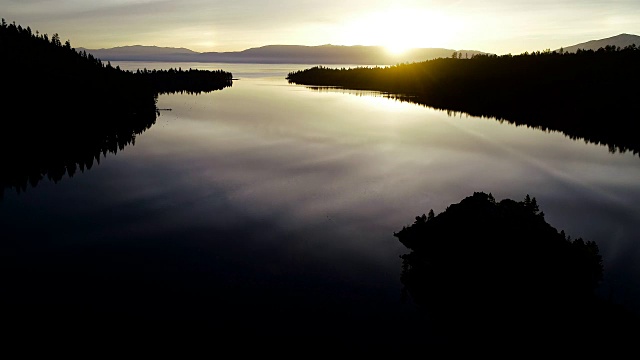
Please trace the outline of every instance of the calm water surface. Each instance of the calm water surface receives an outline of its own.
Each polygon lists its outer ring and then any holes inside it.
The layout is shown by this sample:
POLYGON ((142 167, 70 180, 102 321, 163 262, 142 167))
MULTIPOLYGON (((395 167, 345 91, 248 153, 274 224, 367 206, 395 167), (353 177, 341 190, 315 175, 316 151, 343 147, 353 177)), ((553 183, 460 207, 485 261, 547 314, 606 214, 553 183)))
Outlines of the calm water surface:
POLYGON ((315 90, 285 82, 287 72, 308 67, 304 65, 118 63, 123 69, 180 67, 231 71, 236 79, 232 87, 210 93, 160 95, 157 105, 163 109, 154 126, 137 138, 134 145, 100 159, 100 164, 55 183, 44 181, 20 194, 8 189, 0 203, 0 220, 4 241, 2 274, 4 303, 15 305, 12 316, 56 313, 93 324, 117 319, 134 328, 143 324, 193 324, 230 333, 300 336, 325 336, 332 340, 366 344, 378 341, 399 342, 402 337, 437 338, 437 330, 429 327, 428 317, 402 296, 400 255, 408 252, 392 234, 431 209, 438 213, 476 191, 491 192, 497 199, 535 196, 549 223, 575 238, 596 241, 604 258, 605 281, 600 292, 639 311, 640 261, 640 156, 608 152, 607 147, 572 140, 561 134, 503 124, 493 120, 455 115, 367 92, 315 90))

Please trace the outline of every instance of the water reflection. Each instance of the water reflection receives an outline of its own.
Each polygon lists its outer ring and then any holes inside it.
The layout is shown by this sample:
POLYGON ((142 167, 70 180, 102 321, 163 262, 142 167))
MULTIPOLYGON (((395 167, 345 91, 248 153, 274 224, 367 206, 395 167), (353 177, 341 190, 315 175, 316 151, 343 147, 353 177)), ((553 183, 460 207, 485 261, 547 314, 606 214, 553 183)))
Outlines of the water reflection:
MULTIPOLYGON (((473 191, 486 189, 499 196, 520 198, 523 193, 536 191, 549 219, 571 233, 598 241, 605 259, 606 281, 603 291, 612 291, 619 302, 635 302, 636 292, 625 273, 637 273, 634 259, 640 252, 635 239, 639 234, 635 225, 640 217, 636 203, 640 198, 640 190, 636 184, 640 171, 636 158, 630 154, 613 154, 599 147, 572 140, 557 132, 546 132, 468 117, 452 119, 443 111, 435 111, 406 102, 367 95, 345 97, 340 91, 312 92, 301 86, 282 86, 277 81, 240 81, 232 90, 216 94, 218 101, 199 101, 185 97, 168 97, 160 99, 168 106, 183 109, 172 113, 184 126, 153 135, 161 142, 170 145, 161 153, 164 158, 178 164, 186 171, 194 173, 206 168, 195 184, 216 183, 227 197, 239 203, 252 216, 278 219, 287 228, 290 221, 296 222, 295 228, 332 225, 341 235, 318 236, 317 242, 358 249, 353 240, 340 241, 347 233, 359 238, 356 228, 370 228, 375 222, 377 231, 386 228, 389 233, 408 216, 430 208, 443 209, 450 203, 473 191), (254 106, 243 106, 250 101, 254 106)), ((365 253, 379 260, 386 257, 382 246, 357 251, 359 257, 365 253)))
POLYGON ((21 110, 17 116, 27 119, 31 119, 46 116, 52 119, 63 119, 72 125, 53 127, 43 125, 44 129, 37 128, 25 129, 3 143, 3 170, 0 176, 0 198, 6 188, 14 188, 18 193, 26 191, 28 186, 34 187, 45 178, 56 183, 66 175, 73 177, 78 171, 83 172, 90 169, 109 153, 114 154, 135 143, 136 137, 148 129, 155 123, 158 110, 154 107, 140 108, 137 113, 124 113, 110 112, 91 116, 55 109, 48 109, 45 113, 21 110), (86 122, 92 122, 90 126, 85 126, 86 122))
POLYGON ((153 126, 161 111, 171 111, 171 108, 157 108, 156 104, 158 95, 183 94, 195 96, 229 87, 233 83, 229 82, 209 84, 206 90, 168 90, 148 95, 149 101, 138 103, 136 111, 132 112, 112 103, 111 108, 89 114, 82 112, 72 112, 65 108, 18 107, 9 106, 5 111, 11 118, 22 118, 22 122, 15 122, 4 126, 6 133, 14 136, 6 137, 1 146, 3 170, 0 176, 0 200, 8 188, 13 189, 19 193, 26 191, 29 186, 36 187, 39 182, 45 179, 56 183, 67 175, 71 178, 78 172, 83 172, 90 169, 109 153, 114 155, 126 147, 135 145, 136 137, 153 126), (64 125, 60 122, 41 122, 42 118, 64 119, 64 125), (28 126, 33 122, 37 126, 28 126))
MULTIPOLYGON (((359 96, 370 96, 381 97, 416 104, 435 109, 444 111, 451 117, 471 116, 472 117, 493 119, 501 123, 507 123, 549 132, 559 132, 573 140, 582 140, 589 143, 606 146, 611 153, 621 153, 630 152, 634 154, 640 154, 640 142, 631 128, 622 126, 616 121, 614 126, 605 119, 612 118, 636 118, 637 114, 629 107, 612 108, 588 112, 577 112, 574 121, 564 114, 559 117, 552 109, 543 116, 539 115, 533 115, 527 108, 515 107, 506 109, 502 112, 489 112, 482 107, 475 108, 467 106, 458 109, 436 106, 431 99, 423 97, 363 90, 353 90, 337 87, 315 86, 306 86, 307 88, 320 92, 330 91, 351 94, 359 96)), ((633 124, 633 121, 627 121, 622 124, 633 124)))
MULTIPOLYGON (((326 348, 336 345, 372 351, 380 347, 403 350, 408 344, 428 345, 437 342, 441 330, 410 301, 402 302, 400 267, 405 248, 391 234, 407 221, 431 208, 438 212, 481 188, 499 198, 522 198, 527 192, 534 193, 549 222, 573 235, 598 242, 603 259, 606 291, 613 290, 614 301, 636 304, 640 272, 637 268, 640 166, 635 155, 610 153, 600 147, 569 140, 565 136, 472 118, 451 119, 446 113, 400 101, 367 96, 356 97, 334 92, 314 92, 269 73, 266 77, 243 77, 226 90, 195 95, 180 93, 158 96, 158 108, 167 109, 133 146, 73 181, 47 182, 23 194, 8 193, 0 206, 2 303, 8 324, 24 329, 34 324, 50 330, 61 325, 73 332, 150 334, 195 335, 222 346, 237 340, 267 343, 275 347, 302 345, 326 348)), ((265 70, 257 65, 244 73, 255 74, 265 70)))

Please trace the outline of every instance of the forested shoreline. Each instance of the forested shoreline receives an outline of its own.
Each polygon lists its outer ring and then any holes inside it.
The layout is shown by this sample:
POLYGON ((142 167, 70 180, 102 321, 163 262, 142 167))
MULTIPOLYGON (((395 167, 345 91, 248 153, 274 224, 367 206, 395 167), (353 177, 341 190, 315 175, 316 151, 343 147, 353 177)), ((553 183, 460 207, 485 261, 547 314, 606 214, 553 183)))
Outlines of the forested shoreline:
POLYGON ((3 81, 3 102, 0 138, 0 159, 4 167, 0 179, 0 198, 5 188, 14 188, 20 192, 46 178, 57 182, 67 173, 70 177, 79 169, 83 171, 108 153, 114 153, 135 142, 135 138, 155 123, 158 112, 156 105, 158 94, 183 91, 196 93, 223 89, 232 85, 232 74, 222 70, 215 71, 183 69, 125 71, 87 53, 76 51, 68 40, 63 43, 58 34, 48 35, 14 23, 8 24, 3 18, 0 25, 0 71, 3 81))
POLYGON ((381 91, 399 99, 439 109, 462 112, 475 116, 486 117, 552 131, 560 131, 572 138, 581 138, 587 141, 608 146, 611 151, 631 151, 636 155, 640 150, 640 142, 634 132, 635 123, 640 117, 634 106, 639 92, 636 86, 640 77, 636 67, 640 60, 640 47, 630 46, 622 49, 611 46, 595 51, 591 50, 568 53, 546 51, 509 55, 478 55, 468 58, 452 57, 386 67, 328 68, 320 66, 289 73, 286 79, 291 83, 313 86, 330 86, 348 89, 381 91))

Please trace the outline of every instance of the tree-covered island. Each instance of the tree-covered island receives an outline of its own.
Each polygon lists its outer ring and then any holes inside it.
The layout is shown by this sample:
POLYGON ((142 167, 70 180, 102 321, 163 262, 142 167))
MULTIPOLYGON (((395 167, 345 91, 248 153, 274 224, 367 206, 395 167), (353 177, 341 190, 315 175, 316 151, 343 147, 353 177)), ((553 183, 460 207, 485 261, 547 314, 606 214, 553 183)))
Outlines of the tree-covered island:
POLYGON ((636 85, 640 80, 640 73, 637 69, 640 62, 640 48, 633 46, 622 48, 607 46, 596 51, 590 50, 569 53, 550 51, 525 53, 518 55, 478 55, 465 59, 454 53, 452 57, 384 67, 330 68, 319 66, 289 73, 287 79, 291 83, 313 86, 328 86, 359 90, 371 90, 389 93, 393 97, 439 109, 462 112, 475 116, 487 117, 551 131, 560 131, 570 137, 608 146, 611 151, 631 151, 637 154, 640 150, 640 141, 635 130, 640 114, 635 107, 640 91, 636 85))
POLYGON ((638 316, 598 296, 596 291, 602 279, 604 270, 598 246, 595 242, 572 237, 548 224, 535 198, 528 195, 521 201, 506 199, 498 201, 490 193, 476 192, 436 215, 433 211, 416 217, 412 225, 405 226, 393 235, 411 252, 402 256, 401 281, 413 301, 427 313, 437 332, 446 344, 475 344, 497 350, 517 346, 523 349, 551 349, 556 346, 581 351, 588 349, 599 351, 632 347, 640 333, 638 316))

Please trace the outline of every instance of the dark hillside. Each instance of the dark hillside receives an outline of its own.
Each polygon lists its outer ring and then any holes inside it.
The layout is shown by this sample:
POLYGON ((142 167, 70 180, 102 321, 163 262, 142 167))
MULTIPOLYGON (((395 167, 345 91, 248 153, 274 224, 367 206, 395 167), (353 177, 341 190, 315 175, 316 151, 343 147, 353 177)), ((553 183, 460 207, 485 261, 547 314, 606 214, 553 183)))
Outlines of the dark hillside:
POLYGON ((78 170, 89 168, 108 152, 114 153, 135 142, 135 137, 154 124, 157 116, 156 102, 158 93, 178 91, 209 91, 231 86, 232 73, 222 71, 174 70, 129 72, 104 63, 90 54, 76 51, 67 40, 64 44, 56 33, 51 36, 14 24, 7 24, 3 18, 0 27, 0 71, 3 95, 0 140, 0 158, 3 168, 0 178, 0 196, 7 186, 24 191, 29 183, 34 186, 44 177, 57 182, 66 174, 72 176, 78 170))

